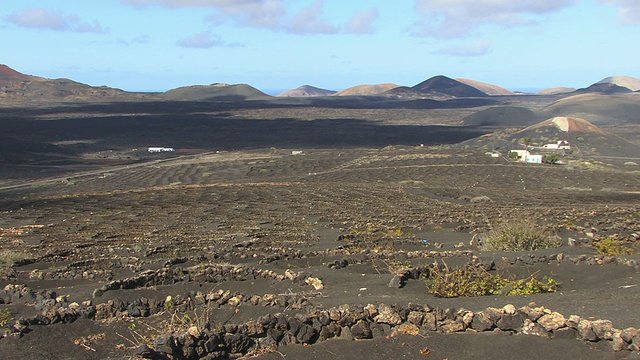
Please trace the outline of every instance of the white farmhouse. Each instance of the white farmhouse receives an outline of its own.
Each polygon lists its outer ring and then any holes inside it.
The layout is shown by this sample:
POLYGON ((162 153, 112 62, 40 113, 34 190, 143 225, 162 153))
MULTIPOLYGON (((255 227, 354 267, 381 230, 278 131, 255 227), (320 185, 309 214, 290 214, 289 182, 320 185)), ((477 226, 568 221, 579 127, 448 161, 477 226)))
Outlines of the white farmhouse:
POLYGON ((149 153, 153 153, 170 152, 175 152, 175 150, 174 148, 166 147, 149 147, 148 150, 149 153))
POLYGON ((534 155, 530 154, 526 157, 525 161, 528 163, 533 163, 542 164, 544 161, 544 156, 542 155, 534 155))
POLYGON ((548 149, 558 149, 567 150, 571 149, 570 143, 568 141, 562 140, 560 140, 555 143, 543 145, 543 148, 548 149))
POLYGON ((538 163, 540 164, 544 162, 544 156, 542 155, 535 155, 531 154, 528 150, 512 150, 511 152, 516 154, 515 158, 517 161, 529 163, 538 163))

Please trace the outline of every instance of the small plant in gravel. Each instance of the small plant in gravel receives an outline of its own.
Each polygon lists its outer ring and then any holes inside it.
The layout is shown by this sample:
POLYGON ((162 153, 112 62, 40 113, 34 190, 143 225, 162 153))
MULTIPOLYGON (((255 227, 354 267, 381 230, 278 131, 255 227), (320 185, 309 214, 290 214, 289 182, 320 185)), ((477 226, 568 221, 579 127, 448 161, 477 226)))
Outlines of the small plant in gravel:
POLYGON ((11 313, 9 309, 5 308, 5 309, 0 310, 0 327, 2 327, 6 325, 13 320, 12 314, 11 313))
POLYGON ((559 247, 562 243, 561 239, 553 234, 549 228, 540 225, 530 220, 523 219, 523 220, 506 221, 495 224, 489 232, 481 236, 481 249, 485 251, 530 251, 534 250, 559 247))
POLYGON ((455 269, 452 269, 446 265, 443 267, 435 267, 431 270, 426 282, 428 288, 431 293, 439 297, 449 298, 460 297, 472 297, 494 295, 515 296, 554 292, 558 289, 559 283, 555 280, 549 277, 545 277, 541 280, 536 278, 535 274, 523 279, 512 279, 496 274, 491 273, 482 268, 471 265, 455 269))
POLYGON ((624 245, 624 241, 611 237, 606 237, 599 240, 594 243, 597 251, 599 254, 608 256, 629 255, 634 254, 634 250, 624 245))
POLYGON ((0 263, 7 264, 13 264, 20 261, 26 260, 32 258, 32 255, 24 251, 12 250, 7 249, 0 251, 0 263))

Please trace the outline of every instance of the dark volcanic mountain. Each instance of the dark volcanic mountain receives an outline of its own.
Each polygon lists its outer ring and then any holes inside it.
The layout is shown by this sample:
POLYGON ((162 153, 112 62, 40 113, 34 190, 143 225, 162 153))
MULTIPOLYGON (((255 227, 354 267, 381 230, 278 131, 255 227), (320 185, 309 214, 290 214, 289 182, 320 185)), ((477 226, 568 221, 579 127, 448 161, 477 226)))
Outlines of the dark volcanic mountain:
POLYGON ((595 83, 586 88, 579 89, 573 92, 574 94, 597 93, 607 95, 623 94, 627 93, 632 92, 629 88, 612 83, 595 83))
POLYGON ((326 96, 330 96, 336 93, 336 91, 328 90, 315 87, 308 85, 304 85, 295 89, 289 90, 277 95, 279 97, 307 97, 326 96))
POLYGON ((440 76, 435 76, 427 80, 412 87, 412 89, 425 93, 439 93, 449 95, 455 97, 483 97, 488 95, 472 86, 463 83, 445 76, 439 75, 440 76))
POLYGON ((182 101, 195 101, 208 100, 227 101, 250 100, 258 100, 271 98, 270 96, 251 86, 246 84, 232 84, 217 83, 209 85, 198 85, 182 87, 170 90, 159 95, 164 99, 182 101))
POLYGON ((426 97, 435 98, 479 97, 486 97, 489 95, 474 87, 453 79, 440 75, 433 77, 410 88, 406 87, 401 87, 384 92, 387 95, 405 98, 422 98, 426 97))

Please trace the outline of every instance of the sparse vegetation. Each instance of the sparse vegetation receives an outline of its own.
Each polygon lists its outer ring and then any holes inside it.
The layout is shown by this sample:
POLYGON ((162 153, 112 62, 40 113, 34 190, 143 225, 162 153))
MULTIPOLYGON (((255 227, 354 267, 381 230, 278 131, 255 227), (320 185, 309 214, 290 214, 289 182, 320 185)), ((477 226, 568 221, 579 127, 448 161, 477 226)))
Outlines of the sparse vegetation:
POLYGON ((12 314, 11 313, 9 309, 5 308, 0 310, 0 327, 2 327, 6 325, 13 320, 12 314))
POLYGON ((559 158, 557 154, 555 153, 551 153, 553 154, 546 155, 544 158, 545 163, 554 164, 558 162, 559 160, 559 158))
POLYGON ((549 277, 545 277, 541 280, 536 278, 535 274, 523 279, 512 279, 491 273, 482 268, 471 265, 455 269, 452 269, 446 265, 443 267, 434 267, 426 281, 427 286, 430 292, 439 297, 449 298, 460 297, 472 297, 494 295, 514 296, 534 294, 554 292, 558 289, 559 283, 555 280, 549 277))
POLYGON ((33 256, 25 251, 13 250, 0 250, 0 264, 8 264, 10 265, 23 260, 29 259, 33 256))
POLYGON ((560 247, 561 243, 561 239, 551 233, 549 229, 530 220, 520 219, 521 220, 504 221, 493 225, 492 229, 481 237, 481 249, 487 251, 528 251, 540 249, 560 247))
POLYGON ((470 202, 473 203, 488 203, 492 202, 491 198, 485 195, 481 195, 483 196, 477 196, 470 199, 470 202))
POLYGON ((623 255, 630 255, 635 253, 634 249, 624 245, 626 244, 621 240, 617 239, 613 237, 605 237, 595 242, 595 246, 598 253, 602 255, 612 256, 623 255))

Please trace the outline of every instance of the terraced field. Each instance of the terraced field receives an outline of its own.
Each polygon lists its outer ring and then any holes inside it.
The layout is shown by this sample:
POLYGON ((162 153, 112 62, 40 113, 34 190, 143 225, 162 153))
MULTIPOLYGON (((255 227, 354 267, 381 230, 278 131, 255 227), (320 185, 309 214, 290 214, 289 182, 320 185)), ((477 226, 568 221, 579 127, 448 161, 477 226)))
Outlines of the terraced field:
MULTIPOLYGON (((537 355, 550 357, 556 351, 584 358, 605 359, 635 356, 640 338, 632 328, 640 325, 640 313, 634 307, 640 297, 638 255, 598 255, 597 241, 613 236, 637 252, 640 235, 640 181, 633 169, 614 163, 591 168, 580 165, 580 158, 565 165, 523 165, 469 151, 440 147, 393 146, 384 148, 283 150, 279 149, 211 152, 56 176, 31 178, 20 187, 1 190, 0 249, 2 256, 0 311, 6 319, 0 344, 8 358, 124 358, 128 357, 213 358, 256 356, 267 358, 334 355, 334 344, 341 344, 345 356, 367 350, 351 340, 369 339, 368 344, 419 359, 427 349, 442 358, 469 359, 486 347, 486 334, 514 335, 490 338, 496 349, 519 359, 537 355), (438 263, 454 267, 470 264, 512 276, 551 276, 561 284, 558 292, 531 295, 442 298, 430 294, 424 280, 438 263), (524 218, 554 231, 562 247, 516 252, 488 251, 479 246, 475 237, 500 222, 524 218), (448 350, 451 333, 461 333, 469 352, 448 350), (523 347, 519 355, 508 351, 515 346, 523 347), (488 324, 473 323, 486 317, 488 324)), ((384 358, 387 350, 367 354, 371 359, 384 358)))

